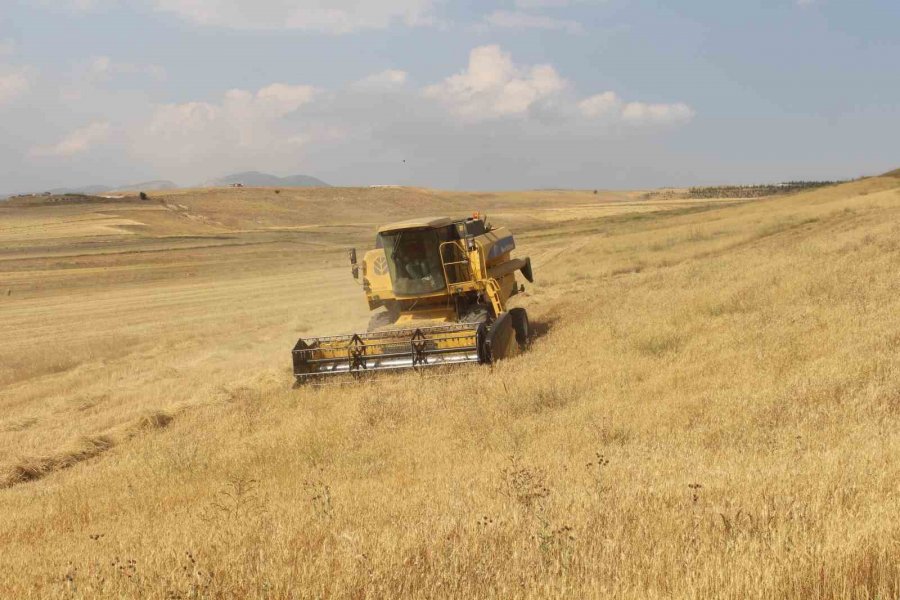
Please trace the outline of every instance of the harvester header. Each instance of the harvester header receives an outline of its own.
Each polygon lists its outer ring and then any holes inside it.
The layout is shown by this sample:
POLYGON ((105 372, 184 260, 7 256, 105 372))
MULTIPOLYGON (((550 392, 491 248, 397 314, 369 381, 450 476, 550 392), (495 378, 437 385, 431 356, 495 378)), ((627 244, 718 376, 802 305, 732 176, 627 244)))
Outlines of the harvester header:
POLYGON ((471 218, 428 217, 387 224, 378 229, 374 248, 366 252, 360 265, 355 249, 349 251, 353 278, 361 277, 369 308, 374 311, 366 333, 298 340, 293 350, 294 373, 298 383, 310 378, 335 374, 436 366, 461 363, 487 363, 516 354, 526 346, 530 334, 526 309, 507 307, 509 299, 525 289, 515 279, 519 271, 529 282, 533 281, 530 259, 510 256, 516 246, 512 233, 504 227, 493 227, 476 212, 471 218))

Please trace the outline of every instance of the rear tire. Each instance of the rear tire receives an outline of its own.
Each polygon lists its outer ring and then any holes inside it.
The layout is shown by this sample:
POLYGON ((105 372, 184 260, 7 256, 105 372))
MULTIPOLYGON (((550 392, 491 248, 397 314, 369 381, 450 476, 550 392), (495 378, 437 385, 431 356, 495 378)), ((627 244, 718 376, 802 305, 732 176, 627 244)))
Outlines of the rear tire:
POLYGON ((516 340, 523 351, 529 344, 531 336, 531 331, 527 311, 523 308, 514 308, 509 310, 512 321, 512 325, 515 331, 516 340))
POLYGON ((483 362, 490 364, 514 356, 519 352, 519 348, 516 337, 517 333, 513 325, 513 320, 510 312, 503 312, 497 319, 492 322, 487 330, 487 334, 485 338, 483 354, 485 359, 483 362))

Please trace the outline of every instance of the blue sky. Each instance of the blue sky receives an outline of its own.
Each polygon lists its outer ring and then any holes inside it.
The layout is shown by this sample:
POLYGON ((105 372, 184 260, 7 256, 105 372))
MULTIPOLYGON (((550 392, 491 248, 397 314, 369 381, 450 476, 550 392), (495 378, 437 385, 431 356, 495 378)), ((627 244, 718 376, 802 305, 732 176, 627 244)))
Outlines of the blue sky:
POLYGON ((310 174, 343 186, 393 183, 464 189, 555 187, 611 188, 854 177, 900 167, 897 139, 900 126, 900 3, 893 1, 765 0, 756 2, 596 0, 509 0, 501 2, 419 0, 0 0, 0 193, 95 183, 121 184, 162 177, 187 185, 239 170, 310 174))

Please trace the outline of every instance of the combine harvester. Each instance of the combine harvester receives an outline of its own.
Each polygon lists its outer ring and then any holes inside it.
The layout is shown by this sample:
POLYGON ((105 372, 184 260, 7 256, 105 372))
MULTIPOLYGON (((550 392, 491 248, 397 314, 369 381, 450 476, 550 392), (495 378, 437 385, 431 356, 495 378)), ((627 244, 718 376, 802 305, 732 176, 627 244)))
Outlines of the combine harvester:
MULTIPOLYGON (((515 355, 525 348, 529 338, 529 323, 525 308, 507 308, 509 298, 525 289, 516 282, 516 271, 520 271, 529 282, 533 282, 530 258, 511 258, 516 243, 508 229, 491 225, 476 213, 472 218, 457 220, 445 217, 417 219, 383 226, 378 231, 375 249, 366 252, 362 264, 362 284, 371 310, 379 310, 372 316, 366 333, 298 340, 293 350, 293 368, 297 384, 314 377, 467 363, 488 363, 515 355)), ((359 279, 360 270, 355 249, 349 252, 353 277, 359 279)))

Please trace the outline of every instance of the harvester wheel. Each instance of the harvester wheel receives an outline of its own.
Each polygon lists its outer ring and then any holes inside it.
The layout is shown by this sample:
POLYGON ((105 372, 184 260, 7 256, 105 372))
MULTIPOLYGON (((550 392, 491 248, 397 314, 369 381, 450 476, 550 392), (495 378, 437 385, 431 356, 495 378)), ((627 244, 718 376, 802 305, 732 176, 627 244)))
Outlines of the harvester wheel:
POLYGON ((509 310, 512 321, 512 325, 515 331, 516 339, 521 349, 525 350, 530 340, 531 334, 527 311, 523 308, 516 307, 509 310))

